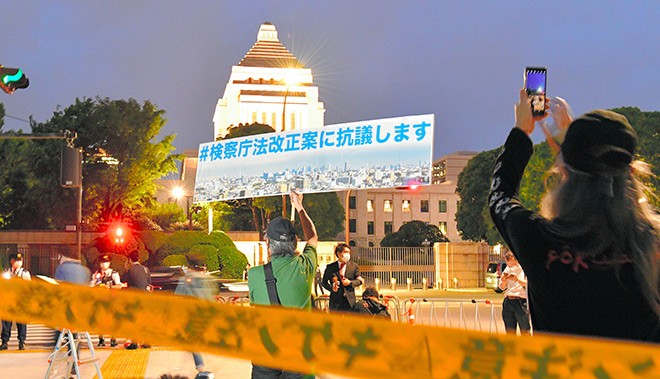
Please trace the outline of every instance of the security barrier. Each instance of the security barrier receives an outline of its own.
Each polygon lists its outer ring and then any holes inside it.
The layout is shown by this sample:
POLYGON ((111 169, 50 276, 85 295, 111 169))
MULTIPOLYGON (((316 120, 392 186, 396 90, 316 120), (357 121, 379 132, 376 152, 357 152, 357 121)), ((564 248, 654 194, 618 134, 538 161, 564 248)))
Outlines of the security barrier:
POLYGON ((128 290, 116 291, 97 291, 91 288, 69 284, 56 285, 38 281, 0 280, 0 318, 22 322, 35 321, 53 327, 130 336, 163 346, 172 346, 187 351, 199 351, 251 360, 258 364, 301 372, 326 373, 365 378, 439 378, 518 377, 547 378, 562 377, 619 378, 660 377, 660 345, 556 335, 511 336, 390 322, 372 318, 277 307, 241 307, 188 297, 128 290))
MULTIPOLYGON (((381 301, 387 308, 390 314, 392 321, 399 321, 401 316, 400 309, 400 300, 396 296, 388 295, 383 295, 381 301)), ((330 312, 329 305, 329 295, 322 295, 314 297, 314 308, 321 311, 326 312, 330 312)))
POLYGON ((401 321, 411 323, 465 330, 469 330, 493 333, 499 333, 498 323, 495 312, 495 305, 489 300, 466 300, 434 298, 411 298, 404 302, 404 312, 401 321), (458 316, 453 315, 452 308, 458 311, 458 316), (485 311, 485 317, 481 311, 485 311))

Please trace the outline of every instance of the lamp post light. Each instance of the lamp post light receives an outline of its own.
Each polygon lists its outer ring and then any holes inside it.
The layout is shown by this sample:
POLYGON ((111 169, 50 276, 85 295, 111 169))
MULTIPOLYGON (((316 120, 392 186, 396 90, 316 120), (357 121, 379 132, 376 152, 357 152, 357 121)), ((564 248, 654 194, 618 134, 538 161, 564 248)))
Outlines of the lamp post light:
POLYGON ((192 220, 192 214, 190 205, 190 201, 193 196, 186 194, 184 189, 180 187, 174 187, 171 192, 172 196, 178 201, 185 197, 186 201, 186 213, 188 221, 188 228, 190 231, 193 229, 192 220))

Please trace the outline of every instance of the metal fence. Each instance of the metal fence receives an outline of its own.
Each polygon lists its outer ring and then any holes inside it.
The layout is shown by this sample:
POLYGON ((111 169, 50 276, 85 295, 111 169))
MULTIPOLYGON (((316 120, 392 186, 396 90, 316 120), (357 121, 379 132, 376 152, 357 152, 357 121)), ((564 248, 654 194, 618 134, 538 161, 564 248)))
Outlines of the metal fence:
POLYGON ((401 314, 400 321, 409 323, 436 326, 457 329, 479 331, 491 333, 499 333, 498 323, 501 323, 501 305, 495 304, 489 300, 470 300, 435 298, 411 298, 404 302, 401 314))
POLYGON ((363 247, 357 247, 353 249, 353 259, 359 266, 366 285, 374 285, 376 278, 380 281, 381 285, 385 285, 389 286, 393 277, 396 281, 396 287, 407 287, 407 279, 411 279, 413 287, 421 288, 424 278, 428 286, 435 283, 435 252, 433 247, 375 247, 371 248, 363 247))

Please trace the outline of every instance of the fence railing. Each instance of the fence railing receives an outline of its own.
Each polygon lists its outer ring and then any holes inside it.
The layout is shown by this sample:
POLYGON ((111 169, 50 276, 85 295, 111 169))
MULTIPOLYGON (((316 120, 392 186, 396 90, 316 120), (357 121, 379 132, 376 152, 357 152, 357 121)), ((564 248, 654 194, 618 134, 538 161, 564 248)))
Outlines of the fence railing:
POLYGON ((412 287, 420 288, 423 284, 425 278, 428 285, 435 283, 435 252, 433 247, 379 247, 370 248, 358 247, 353 250, 354 260, 359 266, 366 285, 375 285, 376 279, 383 285, 389 286, 394 278, 397 287, 406 287, 410 278, 412 287))

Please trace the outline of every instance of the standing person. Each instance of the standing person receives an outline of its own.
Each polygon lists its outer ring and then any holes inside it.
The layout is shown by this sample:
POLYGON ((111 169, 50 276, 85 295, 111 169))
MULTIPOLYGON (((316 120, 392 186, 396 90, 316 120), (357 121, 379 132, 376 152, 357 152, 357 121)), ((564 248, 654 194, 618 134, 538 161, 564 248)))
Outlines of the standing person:
MULTIPOLYGON (((89 286, 96 287, 105 287, 109 289, 120 289, 125 286, 121 281, 120 275, 110 267, 111 258, 109 254, 105 254, 100 257, 99 265, 99 269, 92 275, 92 279, 89 286)), ((97 345, 99 347, 105 347, 105 341, 103 336, 99 334, 99 341, 97 345)), ((117 344, 115 338, 111 337, 111 347, 115 347, 117 344)))
POLYGON ((350 262, 351 252, 349 245, 343 243, 336 245, 335 252, 337 260, 326 267, 322 280, 322 286, 330 292, 329 307, 331 311, 351 311, 356 303, 355 287, 360 286, 363 282, 358 265, 351 261, 350 262))
POLYGON ((533 149, 529 136, 534 130, 534 123, 546 116, 533 117, 525 90, 521 90, 519 101, 515 109, 516 121, 496 162, 489 197, 490 213, 497 228, 518 259, 527 276, 531 318, 535 331, 586 335, 660 343, 660 294, 659 287, 660 219, 647 199, 638 174, 650 172, 647 164, 634 161, 638 136, 625 117, 610 111, 595 110, 559 127, 568 128, 553 171, 557 178, 542 199, 540 214, 524 208, 518 198, 518 187, 533 149))
POLYGON ((151 282, 150 270, 140 263, 140 254, 138 250, 134 250, 129 253, 129 257, 131 264, 125 275, 124 280, 129 288, 138 290, 151 292, 153 289, 151 282))
POLYGON ((91 272, 87 267, 83 266, 81 260, 76 258, 73 252, 69 249, 64 249, 61 254, 60 263, 55 272, 54 277, 56 280, 68 282, 77 284, 86 285, 91 281, 91 272))
MULTIPOLYGON (((209 301, 214 301, 214 297, 218 291, 217 285, 207 276, 206 272, 207 266, 202 257, 193 255, 188 257, 188 261, 190 266, 186 272, 185 276, 180 279, 175 290, 175 294, 180 295, 197 297, 209 301)), ((194 363, 198 373, 196 378, 212 378, 215 376, 210 372, 205 370, 203 357, 200 353, 192 352, 194 363)))
POLYGON ((522 335, 530 335, 530 328, 529 313, 527 305, 527 295, 526 290, 527 282, 524 271, 512 252, 508 252, 504 255, 507 266, 502 274, 499 285, 500 289, 505 290, 504 299, 502 307, 502 317, 507 334, 516 334, 518 326, 522 335))
POLYGON ((314 280, 314 291, 316 296, 319 296, 319 291, 321 295, 324 295, 324 290, 322 284, 322 275, 319 267, 317 267, 314 280))
MULTIPOLYGON (((262 305, 280 304, 285 307, 311 309, 312 305, 311 295, 313 278, 317 267, 317 254, 316 249, 318 238, 314 224, 304 209, 302 203, 302 194, 292 191, 290 195, 291 200, 300 218, 304 236, 307 242, 301 255, 296 252, 297 240, 293 225, 289 220, 278 217, 270 221, 267 228, 266 237, 267 248, 271 261, 265 265, 251 268, 249 272, 248 283, 251 304, 262 305), (267 275, 273 277, 267 285, 267 275), (269 294, 269 285, 271 289, 269 294)), ((314 375, 308 375, 260 366, 253 364, 252 378, 314 378, 314 375)))
MULTIPOLYGON (((29 272, 23 268, 23 255, 20 253, 14 253, 10 255, 10 267, 4 272, 3 276, 8 279, 16 277, 25 280, 31 280, 31 276, 29 272)), ((2 320, 2 329, 1 334, 2 344, 0 344, 0 350, 7 350, 9 341, 11 336, 11 331, 12 321, 6 321, 2 320)), ((16 322, 19 345, 18 346, 18 350, 25 350, 25 343, 27 332, 27 325, 16 322)))
MULTIPOLYGON (((54 276, 56 280, 82 285, 86 285, 90 282, 91 276, 91 272, 87 267, 83 266, 80 259, 77 259, 71 249, 64 249, 62 253, 61 252, 60 264, 56 269, 54 276)), ((72 376, 78 375, 77 374, 75 366, 72 366, 71 371, 72 376)), ((60 336, 61 330, 56 331, 55 341, 57 342, 60 336)), ((78 358, 80 349, 79 344, 76 344, 76 351, 78 358)), ((76 341, 78 340, 78 334, 74 332, 73 336, 76 341)))
MULTIPOLYGON (((128 256, 131 263, 129 268, 124 276, 124 281, 129 289, 134 289, 134 290, 151 292, 153 289, 151 282, 150 270, 140 263, 140 252, 136 249, 130 252, 128 256)), ((127 349, 137 349, 139 343, 131 341, 127 341, 126 346, 127 349)), ((146 343, 142 343, 141 348, 148 348, 151 346, 146 343)))

